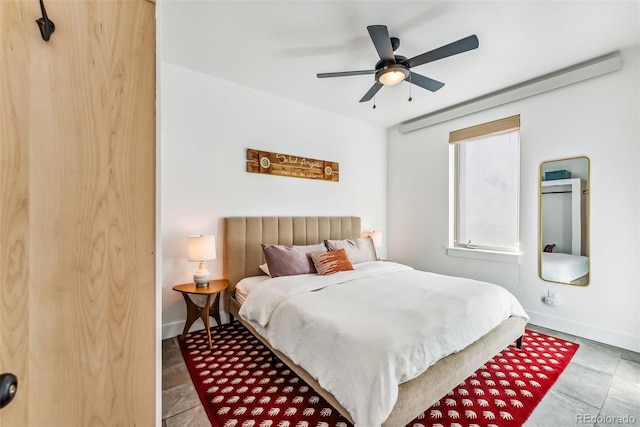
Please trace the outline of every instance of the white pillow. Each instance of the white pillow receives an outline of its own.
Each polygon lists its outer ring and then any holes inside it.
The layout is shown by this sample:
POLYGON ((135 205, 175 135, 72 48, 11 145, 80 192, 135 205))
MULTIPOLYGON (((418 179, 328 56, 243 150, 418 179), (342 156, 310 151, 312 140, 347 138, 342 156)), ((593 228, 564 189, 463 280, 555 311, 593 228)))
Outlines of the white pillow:
POLYGON ((268 268, 268 264, 266 263, 263 264, 259 266, 260 270, 261 270, 267 275, 271 276, 271 275, 268 268))

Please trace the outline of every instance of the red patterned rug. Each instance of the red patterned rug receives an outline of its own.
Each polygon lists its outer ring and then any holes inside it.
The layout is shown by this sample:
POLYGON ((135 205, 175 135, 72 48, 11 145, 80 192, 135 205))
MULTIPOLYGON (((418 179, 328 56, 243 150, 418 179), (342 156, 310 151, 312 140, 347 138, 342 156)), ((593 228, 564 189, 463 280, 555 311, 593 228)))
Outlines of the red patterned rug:
MULTIPOLYGON (((192 332, 179 344, 195 387, 213 427, 347 427, 352 425, 278 359, 271 363, 269 350, 238 322, 212 330, 213 350, 209 348, 205 331, 192 332)), ((460 426, 513 427, 522 425, 568 364, 578 348, 577 344, 532 331, 526 330, 521 350, 512 345, 499 353, 458 386, 409 424, 410 427, 460 426)))

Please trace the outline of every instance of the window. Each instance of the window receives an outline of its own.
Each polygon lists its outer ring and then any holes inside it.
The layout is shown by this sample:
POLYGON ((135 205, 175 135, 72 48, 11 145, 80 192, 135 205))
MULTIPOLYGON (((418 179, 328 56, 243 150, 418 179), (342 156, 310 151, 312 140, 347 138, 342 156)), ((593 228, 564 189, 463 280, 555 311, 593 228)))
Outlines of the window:
POLYGON ((454 246, 472 249, 483 249, 492 251, 519 252, 519 139, 520 117, 514 116, 456 131, 450 133, 450 142, 453 146, 454 170, 454 246))

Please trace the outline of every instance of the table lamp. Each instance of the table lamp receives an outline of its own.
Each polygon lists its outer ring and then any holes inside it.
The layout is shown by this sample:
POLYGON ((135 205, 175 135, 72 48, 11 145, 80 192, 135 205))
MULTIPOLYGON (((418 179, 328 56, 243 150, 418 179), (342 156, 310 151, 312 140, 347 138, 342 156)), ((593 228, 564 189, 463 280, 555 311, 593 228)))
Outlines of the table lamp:
POLYGON ((380 247, 382 244, 382 232, 379 230, 369 230, 371 231, 366 231, 362 232, 361 236, 364 237, 371 237, 376 248, 380 247))
POLYGON ((193 279, 196 284, 196 287, 207 287, 211 278, 210 272, 206 269, 204 261, 216 259, 215 236, 211 235, 201 235, 188 237, 188 261, 199 262, 198 268, 194 273, 193 279))

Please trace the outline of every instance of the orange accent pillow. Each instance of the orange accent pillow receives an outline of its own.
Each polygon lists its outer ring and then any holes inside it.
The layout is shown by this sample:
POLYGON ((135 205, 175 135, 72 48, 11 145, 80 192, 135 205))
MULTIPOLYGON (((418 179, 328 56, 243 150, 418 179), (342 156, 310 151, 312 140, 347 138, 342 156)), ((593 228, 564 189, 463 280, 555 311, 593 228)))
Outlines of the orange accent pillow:
POLYGON ((340 249, 335 251, 312 253, 311 255, 315 268, 320 275, 327 275, 343 271, 355 270, 354 269, 346 253, 345 249, 340 249))

